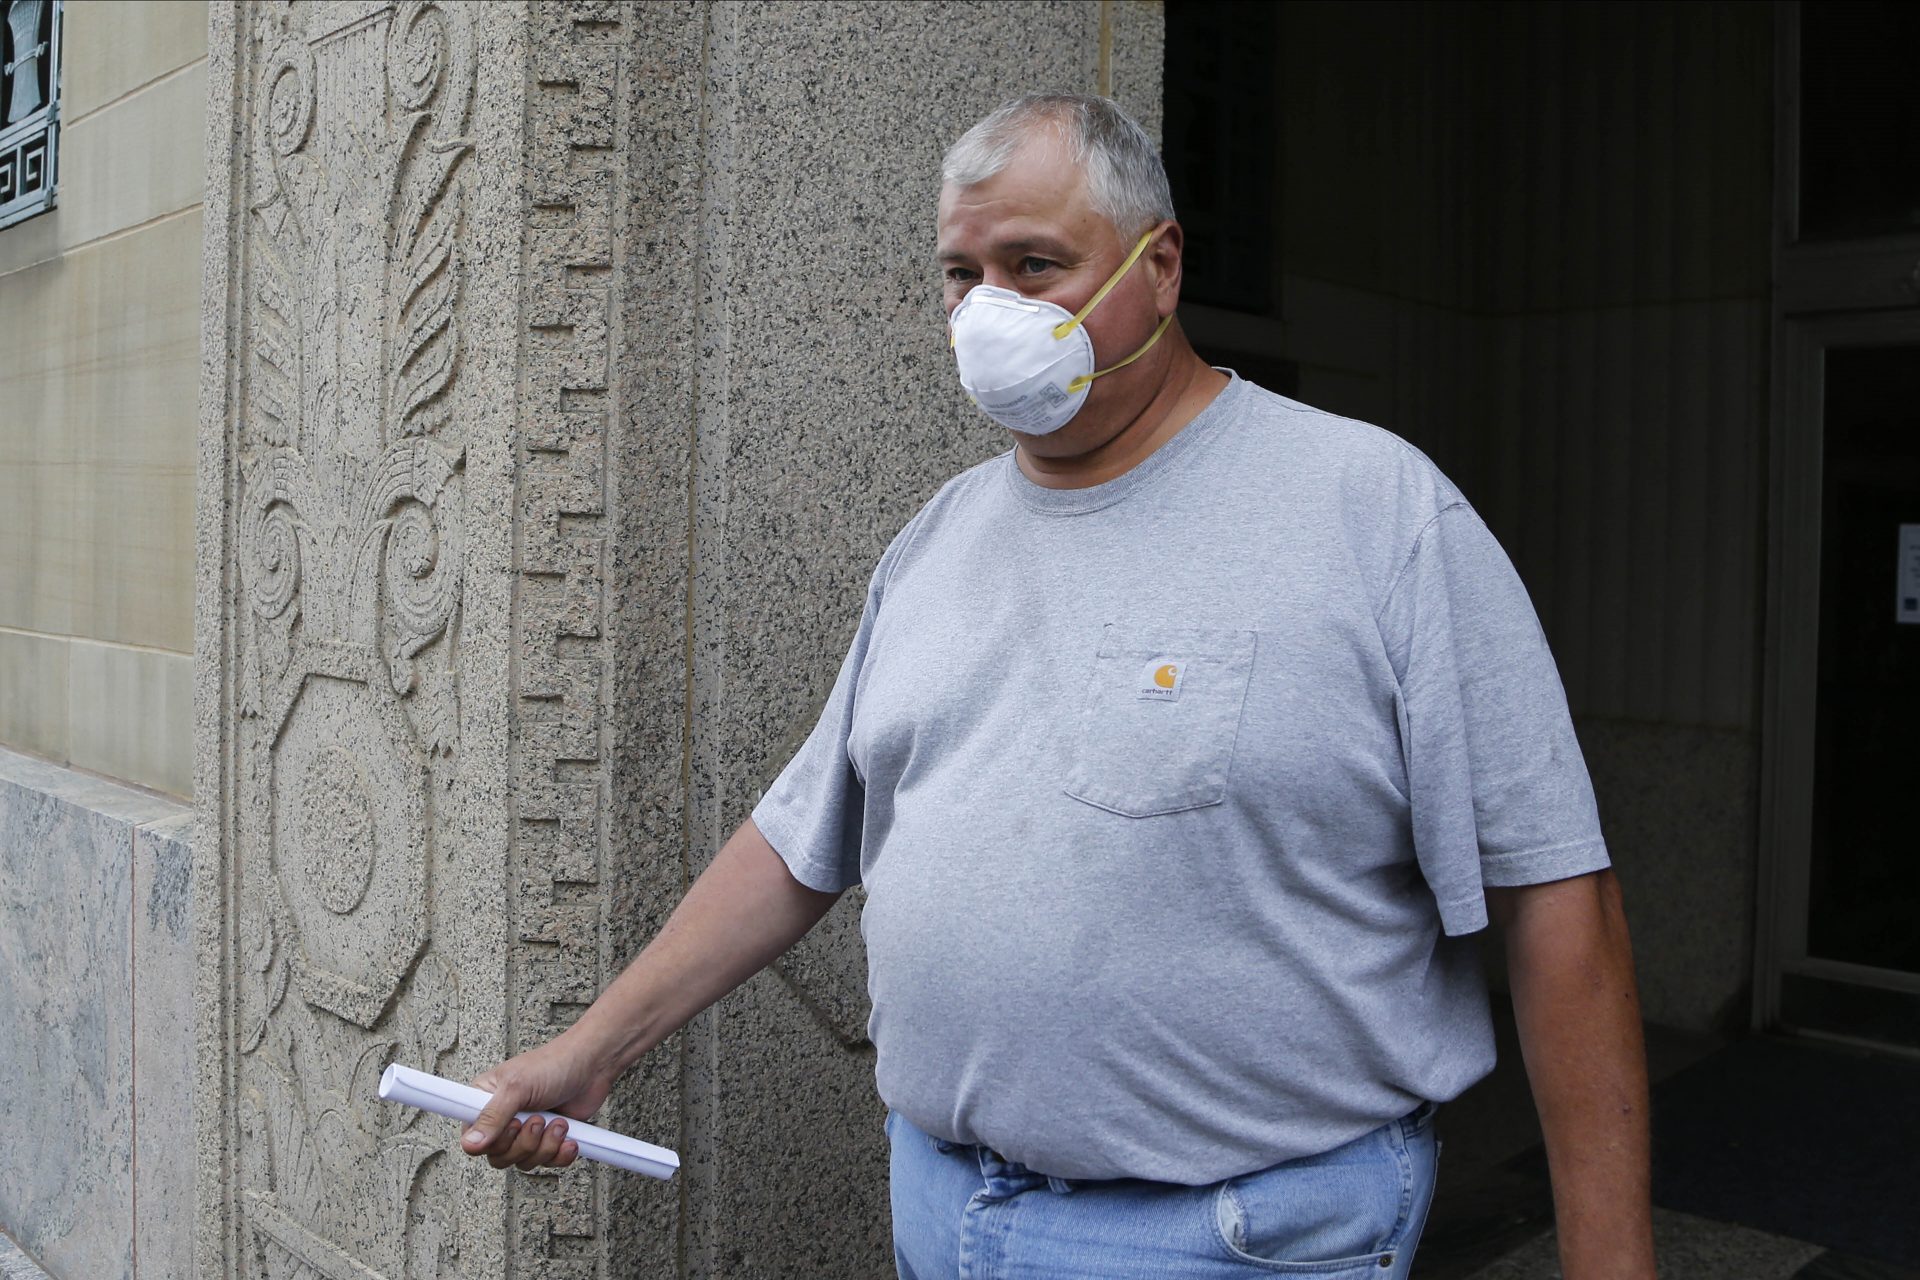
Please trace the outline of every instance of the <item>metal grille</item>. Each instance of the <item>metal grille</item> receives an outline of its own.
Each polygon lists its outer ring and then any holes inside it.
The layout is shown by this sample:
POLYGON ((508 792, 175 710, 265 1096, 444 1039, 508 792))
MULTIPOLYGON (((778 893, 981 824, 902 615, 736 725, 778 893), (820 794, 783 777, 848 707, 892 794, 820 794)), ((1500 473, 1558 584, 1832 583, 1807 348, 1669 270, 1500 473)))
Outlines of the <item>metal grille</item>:
POLYGON ((0 0, 0 131, 0 228, 50 209, 55 204, 61 0, 0 0))

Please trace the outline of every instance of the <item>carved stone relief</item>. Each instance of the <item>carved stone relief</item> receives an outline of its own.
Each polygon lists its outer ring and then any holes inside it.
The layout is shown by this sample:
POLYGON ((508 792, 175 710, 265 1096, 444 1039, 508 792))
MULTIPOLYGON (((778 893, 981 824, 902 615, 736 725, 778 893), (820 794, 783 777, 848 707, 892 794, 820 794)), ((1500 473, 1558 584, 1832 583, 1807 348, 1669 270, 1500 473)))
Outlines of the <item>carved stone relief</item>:
POLYGON ((230 991, 219 1146, 235 1163, 218 1190, 233 1214, 221 1261, 237 1274, 272 1278, 607 1274, 604 1174, 592 1168, 504 1182, 505 1240, 462 1235, 451 1224, 488 1222, 442 1125, 375 1100, 375 1080, 391 1060, 453 1075, 552 1038, 606 982, 607 649, 607 478, 615 221, 626 153, 616 145, 632 13, 613 3, 534 4, 511 14, 458 0, 325 0, 235 7, 235 198, 232 213, 229 455, 232 572, 223 576, 231 715, 222 797, 230 991), (479 1040, 461 1046, 460 929, 445 922, 456 889, 489 898, 488 857, 506 873, 502 967, 466 996, 479 1040), (524 96, 523 153, 505 168, 523 200, 480 185, 479 132, 501 137, 500 111, 474 113, 480 85, 524 96), (471 621, 500 666, 467 677, 504 717, 462 705, 462 628, 471 621), (512 590, 470 577, 469 546, 512 554, 512 590), (505 810, 499 844, 474 844, 475 805, 505 810), (473 285, 485 281, 521 280, 519 297, 482 297, 473 285), (518 352, 497 350, 502 308, 518 322, 518 352), (525 49, 527 64, 477 62, 483 32, 488 52, 525 49), (466 475, 473 456, 509 461, 481 475, 466 475), (497 335, 479 356, 468 350, 477 331, 497 335))
POLYGON ((474 50, 470 13, 462 5, 264 5, 247 13, 248 184, 238 223, 243 392, 235 452, 237 712, 231 873, 235 906, 237 1185, 242 1274, 276 1278, 459 1276, 459 1238, 447 1227, 446 1135, 375 1099, 374 1082, 390 1060, 438 1070, 459 1039, 459 979, 431 944, 433 897, 449 856, 444 799, 461 769, 458 654, 464 567, 466 442, 455 407, 461 368, 474 50))

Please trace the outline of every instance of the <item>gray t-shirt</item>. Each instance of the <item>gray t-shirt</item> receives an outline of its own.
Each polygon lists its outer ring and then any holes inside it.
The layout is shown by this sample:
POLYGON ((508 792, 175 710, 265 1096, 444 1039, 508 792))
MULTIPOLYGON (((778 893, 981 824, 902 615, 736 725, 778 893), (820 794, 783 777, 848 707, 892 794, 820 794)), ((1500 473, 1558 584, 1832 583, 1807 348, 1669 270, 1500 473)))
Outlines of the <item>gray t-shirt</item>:
POLYGON ((858 629, 818 725, 752 812, 756 824, 803 884, 829 891, 862 882, 878 1090, 886 1104, 932 1135, 985 1145, 1042 1173, 1071 1178, 1137 1177, 1199 1185, 1339 1145, 1429 1100, 1448 1101, 1493 1068, 1495 1048, 1474 932, 1487 924, 1482 887, 1550 881, 1609 866, 1590 785, 1553 660, 1522 582, 1480 518, 1427 456, 1386 430, 1300 405, 1237 377, 1187 426, 1124 475, 1090 488, 1045 489, 1020 472, 1011 450, 954 477, 902 528, 877 563, 858 629))

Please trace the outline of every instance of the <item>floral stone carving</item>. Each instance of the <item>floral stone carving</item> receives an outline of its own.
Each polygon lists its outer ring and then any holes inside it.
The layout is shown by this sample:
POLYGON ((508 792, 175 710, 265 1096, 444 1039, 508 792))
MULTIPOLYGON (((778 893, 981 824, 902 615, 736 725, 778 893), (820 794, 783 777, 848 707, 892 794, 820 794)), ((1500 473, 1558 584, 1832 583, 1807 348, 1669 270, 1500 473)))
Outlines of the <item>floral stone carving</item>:
POLYGON ((466 556, 465 435, 459 409, 469 253, 465 222, 474 148, 469 132, 476 71, 471 7, 418 3, 246 7, 246 189, 234 212, 241 350, 232 501, 238 574, 231 586, 236 665, 233 897, 238 1143, 236 1182, 243 1272, 278 1278, 461 1275, 458 1238, 446 1222, 446 1135, 416 1132, 418 1116, 373 1102, 373 1082, 391 1060, 437 1069, 459 1040, 459 981, 432 945, 434 878, 446 875, 442 804, 461 769, 458 652, 466 556))

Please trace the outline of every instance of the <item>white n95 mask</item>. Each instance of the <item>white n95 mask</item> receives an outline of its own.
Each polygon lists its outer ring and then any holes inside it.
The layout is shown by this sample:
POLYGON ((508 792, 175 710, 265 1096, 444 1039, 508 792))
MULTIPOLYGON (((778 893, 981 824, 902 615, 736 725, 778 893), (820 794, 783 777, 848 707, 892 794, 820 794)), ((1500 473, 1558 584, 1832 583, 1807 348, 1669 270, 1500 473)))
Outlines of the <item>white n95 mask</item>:
POLYGON ((1092 344, 1082 322, 1134 265, 1159 228, 1147 230, 1130 254, 1076 315, 1053 302, 1029 298, 1015 291, 993 285, 975 285, 949 316, 950 338, 963 388, 982 411, 1004 426, 1031 435, 1046 435, 1064 426, 1083 406, 1092 380, 1134 362, 1157 342, 1173 318, 1169 313, 1140 348, 1108 369, 1096 371, 1092 344))

